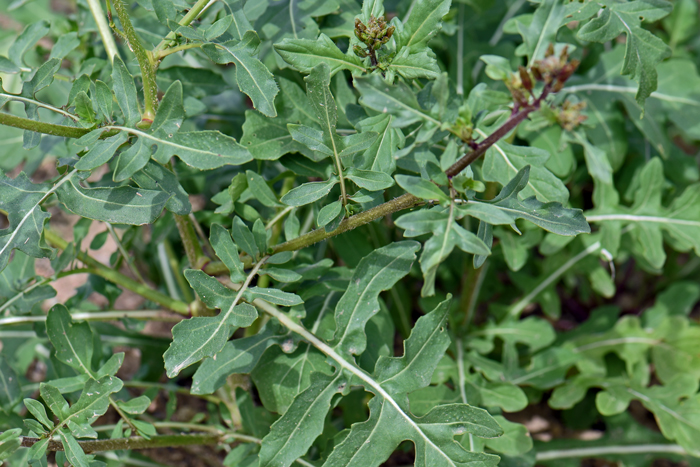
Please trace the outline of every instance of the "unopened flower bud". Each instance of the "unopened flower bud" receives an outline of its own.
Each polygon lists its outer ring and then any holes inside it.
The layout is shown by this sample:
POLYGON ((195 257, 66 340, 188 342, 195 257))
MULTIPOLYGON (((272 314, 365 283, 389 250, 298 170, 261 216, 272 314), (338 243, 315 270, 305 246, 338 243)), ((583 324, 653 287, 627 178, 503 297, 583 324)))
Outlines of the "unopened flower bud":
POLYGON ((529 91, 532 91, 533 87, 532 79, 531 78, 525 67, 521 66, 519 68, 519 72, 521 83, 522 83, 522 87, 529 91))

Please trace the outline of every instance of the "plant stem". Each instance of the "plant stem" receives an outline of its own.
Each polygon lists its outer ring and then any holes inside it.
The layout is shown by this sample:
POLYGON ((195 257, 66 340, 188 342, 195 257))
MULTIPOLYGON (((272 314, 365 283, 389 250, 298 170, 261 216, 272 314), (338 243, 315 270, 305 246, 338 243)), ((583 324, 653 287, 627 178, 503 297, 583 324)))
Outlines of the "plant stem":
POLYGON ((563 274, 581 260, 587 256, 598 251, 601 247, 601 242, 595 242, 569 260, 544 280, 536 287, 530 291, 527 295, 513 305, 512 306, 509 311, 509 315, 516 318, 534 298, 563 274))
POLYGON ((17 116, 4 112, 0 112, 0 124, 13 127, 45 134, 75 138, 80 138, 92 130, 87 129, 43 122, 33 120, 17 116))
POLYGON ((191 268, 198 269, 202 267, 209 259, 204 254, 196 234, 194 227, 190 218, 186 215, 174 214, 175 221, 191 268))
POLYGON ((682 446, 671 444, 645 444, 641 445, 632 445, 608 446, 555 450, 543 451, 537 453, 537 460, 542 461, 558 459, 582 457, 602 457, 608 455, 626 455, 635 454, 662 453, 684 455, 688 455, 688 453, 682 446))
POLYGON ((158 104, 156 79, 155 74, 156 67, 151 52, 145 49, 130 20, 126 5, 120 0, 113 0, 114 8, 118 16, 123 29, 129 47, 136 57, 141 71, 144 91, 144 111, 142 115, 142 120, 152 124, 158 104))
POLYGON ((337 229, 331 232, 326 232, 324 228, 320 228, 301 236, 281 244, 273 248, 274 253, 298 250, 356 228, 375 220, 395 212, 417 206, 425 202, 421 199, 409 194, 405 194, 401 196, 378 206, 353 216, 342 221, 337 229))
MULTIPOLYGON (((163 310, 129 310, 121 311, 115 310, 115 311, 71 313, 71 317, 76 320, 89 321, 111 321, 125 318, 146 320, 153 321, 167 321, 178 322, 184 319, 182 315, 165 314, 163 310)), ((45 322, 47 318, 46 314, 39 316, 15 316, 0 318, 0 326, 18 325, 39 322, 45 322)), ((87 269, 81 272, 87 272, 90 270, 87 269)))
POLYGON ((167 254, 169 263, 184 299, 188 303, 194 301, 194 296, 192 295, 190 287, 185 278, 178 259, 169 240, 166 237, 163 241, 163 245, 167 254))
MULTIPOLYGON (((97 275, 138 294, 149 300, 150 300, 178 313, 188 315, 190 312, 189 306, 183 302, 172 298, 158 291, 136 281, 104 265, 90 256, 86 253, 81 251, 77 253, 77 258, 87 266, 87 272, 97 275)), ((67 247, 68 242, 54 232, 49 229, 45 229, 44 234, 47 242, 56 248, 63 250, 67 247)))
MULTIPOLYGON (((209 2, 211 0, 198 0, 190 9, 186 15, 177 23, 183 26, 187 26, 196 19, 209 2)), ((177 36, 176 32, 170 32, 153 50, 153 55, 158 56, 160 51, 168 47, 177 36)))
POLYGON ((88 6, 96 23, 99 33, 101 37, 110 62, 112 63, 115 55, 118 56, 118 50, 109 26, 105 18, 105 14, 101 5, 101 0, 87 0, 88 6))
POLYGON ((488 267, 488 262, 486 262, 479 268, 475 270, 470 263, 465 267, 469 268, 469 273, 465 275, 462 285, 463 294, 460 301, 460 310, 464 310, 464 317, 461 326, 464 332, 466 331, 473 318, 474 311, 475 311, 478 298, 488 267))
POLYGON ((112 225, 112 224, 105 222, 106 225, 110 234, 113 238, 122 256, 123 257, 132 273, 142 284, 147 284, 144 280, 133 261, 133 258, 129 255, 121 241, 112 225))
POLYGON ((79 121, 81 118, 64 110, 39 101, 32 99, 13 94, 6 93, 0 92, 0 98, 6 98, 10 100, 15 101, 29 103, 48 110, 58 113, 75 121, 79 121))
MULTIPOLYGON (((59 278, 75 274, 86 273, 88 269, 71 269, 71 270, 58 273, 51 276, 38 280, 26 288, 20 291, 15 295, 10 298, 0 306, 0 313, 2 313, 16 301, 25 296, 29 292, 39 287, 54 281, 59 278)), ((2 325, 5 319, 0 319, 0 325, 2 325)), ((22 317, 17 319, 23 319, 22 317)))
MULTIPOLYGON (((207 434, 196 434, 157 435, 147 439, 140 437, 94 440, 77 441, 86 454, 106 451, 144 449, 163 447, 172 447, 194 445, 209 445, 218 444, 221 438, 221 434, 205 433, 207 434)), ((64 451, 63 444, 58 441, 50 440, 48 446, 47 451, 64 451)), ((30 447, 40 440, 39 438, 22 437, 22 447, 30 447)))
POLYGON ((156 53, 154 53, 155 60, 159 61, 167 56, 181 51, 190 49, 195 48, 201 48, 205 43, 189 43, 159 51, 156 53))

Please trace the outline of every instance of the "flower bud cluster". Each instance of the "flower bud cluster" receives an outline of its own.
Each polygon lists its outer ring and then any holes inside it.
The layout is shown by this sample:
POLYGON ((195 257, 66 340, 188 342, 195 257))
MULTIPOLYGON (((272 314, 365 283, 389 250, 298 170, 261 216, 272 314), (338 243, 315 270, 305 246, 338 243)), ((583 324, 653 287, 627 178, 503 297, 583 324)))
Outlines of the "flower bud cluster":
POLYGON ((554 47, 550 44, 546 51, 545 58, 534 62, 529 71, 523 66, 519 67, 518 73, 511 74, 509 78, 504 81, 512 95, 515 103, 520 107, 528 105, 530 96, 534 96, 533 92, 536 82, 542 82, 548 90, 547 92, 557 92, 561 90, 566 82, 574 72, 580 63, 577 59, 569 60, 568 47, 564 47, 560 54, 556 55, 554 51, 554 47))
POLYGON ((568 46, 564 47, 558 57, 554 52, 554 48, 551 43, 546 52, 544 59, 536 61, 531 68, 532 76, 538 81, 542 81, 546 85, 551 85, 551 90, 556 93, 562 89, 565 83, 574 72, 578 66, 580 62, 576 59, 569 61, 568 46))
POLYGON ((586 102, 583 101, 576 103, 566 100, 564 102, 556 115, 557 121, 561 127, 568 131, 572 131, 586 120, 588 118, 580 112, 586 107, 586 102))
POLYGON ((353 47, 355 54, 361 57, 367 57, 371 53, 378 50, 383 45, 389 41, 395 30, 394 26, 388 26, 383 15, 378 18, 371 16, 370 20, 367 25, 363 24, 358 17, 355 21, 355 34, 358 39, 367 46, 368 50, 364 50, 362 47, 357 45, 353 47))

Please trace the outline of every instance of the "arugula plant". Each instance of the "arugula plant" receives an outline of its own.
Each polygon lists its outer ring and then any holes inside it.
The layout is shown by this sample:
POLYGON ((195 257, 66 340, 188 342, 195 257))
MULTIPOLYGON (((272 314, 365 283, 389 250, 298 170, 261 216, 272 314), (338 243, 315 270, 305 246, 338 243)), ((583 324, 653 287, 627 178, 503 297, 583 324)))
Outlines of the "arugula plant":
POLYGON ((203 462, 227 466, 368 466, 412 464, 418 467, 580 465, 580 458, 604 458, 630 465, 651 465, 658 457, 700 466, 700 331, 694 306, 700 298, 700 174, 695 157, 700 139, 700 21, 695 0, 605 0, 355 1, 138 0, 76 1, 59 12, 38 0, 0 4, 18 30, 0 31, 0 228, 0 460, 9 465, 159 465, 139 450, 169 446, 197 456, 196 446, 213 446, 203 462), (533 440, 527 414, 544 416, 557 428, 533 440))

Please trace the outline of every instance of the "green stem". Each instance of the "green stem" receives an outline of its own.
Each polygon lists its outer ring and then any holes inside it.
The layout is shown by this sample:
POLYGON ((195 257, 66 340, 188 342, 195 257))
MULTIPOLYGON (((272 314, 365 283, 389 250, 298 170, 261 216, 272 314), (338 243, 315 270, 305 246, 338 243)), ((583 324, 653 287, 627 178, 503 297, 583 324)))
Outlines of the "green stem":
POLYGON ((124 260, 126 261, 127 265, 136 278, 143 284, 146 283, 137 268, 133 261, 133 258, 129 255, 113 227, 111 223, 106 223, 108 230, 110 234, 113 238, 124 260))
POLYGON ((130 48, 136 57, 141 71, 144 90, 144 111, 142 115, 142 120, 152 124, 158 104, 156 78, 155 74, 156 68, 151 52, 145 49, 130 20, 126 5, 120 0, 113 0, 113 5, 122 26, 126 40, 130 48))
POLYGON ((58 113, 75 121, 79 121, 81 118, 64 110, 39 101, 32 99, 13 94, 6 93, 0 92, 0 98, 6 98, 10 100, 21 102, 29 103, 41 108, 42 108, 58 113))
MULTIPOLYGON (((87 266, 88 272, 97 275, 138 294, 145 298, 176 312, 187 316, 190 312, 189 306, 183 302, 172 298, 158 291, 136 281, 104 265, 84 252, 78 252, 77 258, 87 266)), ((44 234, 47 242, 58 249, 64 250, 69 243, 50 229, 45 229, 44 234)))
POLYGON ((174 214, 175 222, 181 238, 191 268, 196 269, 201 268, 208 259, 204 254, 201 246, 198 240, 194 227, 190 218, 186 215, 174 214))
POLYGON ((466 265, 469 271, 464 277, 462 285, 463 294, 460 300, 460 310, 464 310, 464 317, 461 324, 462 329, 466 331, 472 320, 477 303, 480 290, 485 277, 485 273, 488 268, 488 261, 479 268, 475 270, 469 259, 469 264, 466 265))
POLYGON ((163 50, 161 50, 154 54, 155 59, 158 61, 162 60, 163 58, 167 56, 181 51, 190 49, 195 48, 201 48, 205 43, 189 43, 163 50))
MULTIPOLYGON (((15 295, 13 296, 0 306, 0 313, 2 313, 12 305, 16 301, 20 299, 33 290, 41 286, 45 285, 58 279, 64 277, 75 274, 83 273, 87 272, 87 269, 73 269, 68 271, 64 271, 42 279, 37 281, 26 288, 20 291, 15 295)), ((36 318, 40 317, 19 317, 17 318, 8 318, 0 319, 0 326, 4 323, 6 319, 15 319, 36 318)), ((7 322, 7 324, 16 324, 7 322)))
MULTIPOLYGON (((320 228, 299 237, 278 245, 273 248, 273 254, 285 251, 293 251, 302 249, 319 242, 338 235, 366 224, 372 221, 398 211, 414 207, 424 203, 424 201, 410 194, 405 194, 393 200, 382 204, 376 207, 355 215, 342 221, 337 229, 331 232, 326 232, 324 228, 320 228)), ((209 264, 203 269, 207 274, 214 275, 226 274, 228 271, 223 263, 218 262, 214 262, 209 264)), ((250 264, 250 257, 242 257, 244 264, 250 264)))
POLYGON ((174 274, 181 291, 186 302, 192 302, 194 299, 189 285, 184 277, 183 272, 180 267, 179 261, 175 253, 169 240, 166 237, 163 242, 170 266, 174 274))
MULTIPOLYGON (((221 438, 221 434, 205 433, 207 434, 189 434, 161 435, 153 436, 149 439, 137 437, 96 440, 77 441, 86 454, 98 452, 122 450, 146 449, 164 447, 172 447, 194 445, 214 445, 219 443, 221 438)), ((62 443, 58 441, 50 440, 48 446, 47 451, 64 451, 62 443)), ((30 447, 40 440, 39 438, 22 437, 22 447, 30 447)))
POLYGON ((111 32, 111 30, 105 18, 105 14, 102 8, 100 0, 87 0, 88 6, 96 23, 99 33, 101 37, 110 62, 113 62, 114 55, 119 56, 117 47, 111 32))
POLYGON ((596 447, 554 450, 550 450, 538 452, 536 457, 538 461, 543 461, 568 458, 587 457, 591 458, 615 455, 652 454, 652 453, 667 454, 688 455, 689 453, 681 446, 673 444, 644 444, 638 445, 603 446, 596 447))
MULTIPOLYGON (((88 313, 84 312, 78 313, 72 313, 71 316, 74 320, 87 321, 112 321, 127 318, 140 320, 159 321, 167 321, 178 322, 184 319, 182 315, 165 314, 163 310, 127 310, 123 311, 115 310, 114 311, 94 312, 88 313)), ((13 316, 0 318, 0 326, 19 325, 46 321, 47 317, 45 314, 40 316, 13 316)), ((90 272, 90 269, 81 269, 80 272, 90 272)))
POLYGON ((42 122, 20 117, 3 112, 0 112, 0 124, 45 134, 74 138, 79 138, 90 132, 90 129, 81 128, 42 122))
POLYGON ((595 242, 570 259, 529 292, 526 296, 511 306, 509 311, 509 315, 514 318, 517 318, 520 314, 537 296, 541 292, 572 267, 585 257, 598 251, 601 247, 601 242, 595 242))
MULTIPOLYGON (((196 19, 209 2, 209 0, 198 0, 190 9, 186 15, 177 23, 183 26, 187 26, 196 19)), ((170 32, 153 50, 154 56, 158 56, 158 53, 168 47, 177 36, 176 32, 170 32)))

